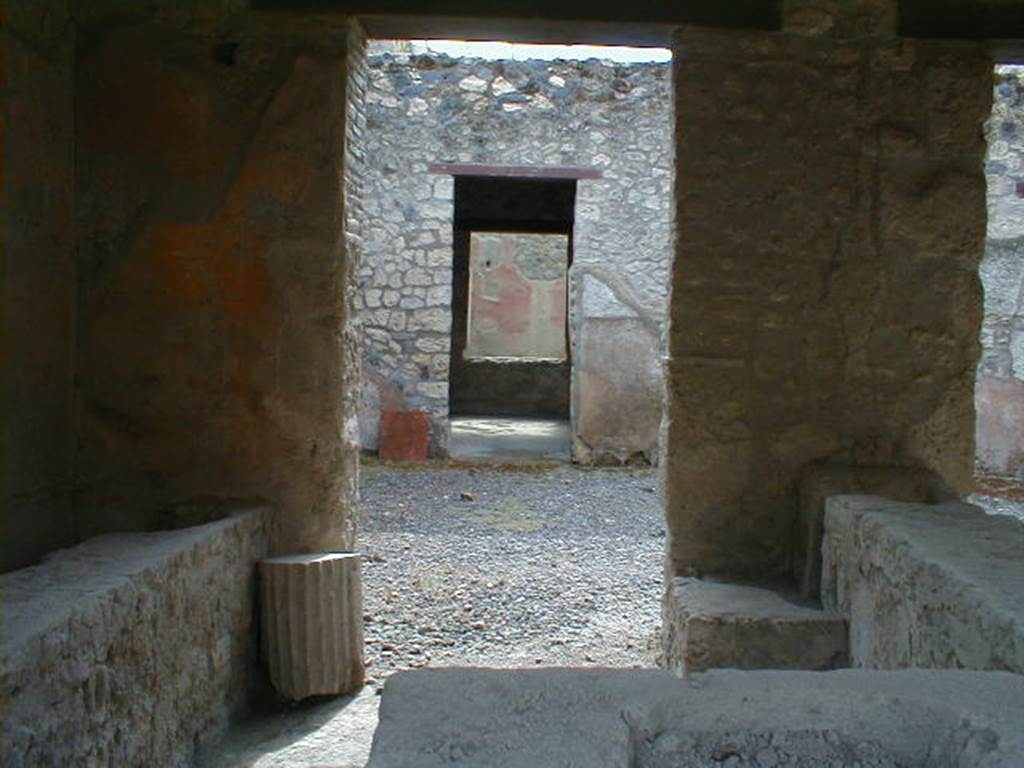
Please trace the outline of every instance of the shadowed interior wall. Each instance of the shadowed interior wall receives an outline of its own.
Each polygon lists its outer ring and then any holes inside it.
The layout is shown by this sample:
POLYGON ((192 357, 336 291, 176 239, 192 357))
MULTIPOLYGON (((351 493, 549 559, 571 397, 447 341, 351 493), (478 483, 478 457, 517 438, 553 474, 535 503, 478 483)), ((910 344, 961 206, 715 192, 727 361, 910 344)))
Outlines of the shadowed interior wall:
POLYGON ((79 177, 80 295, 78 371, 81 384, 78 507, 82 535, 152 526, 154 511, 176 499, 199 494, 265 497, 276 506, 271 545, 276 553, 347 548, 353 545, 356 456, 353 399, 354 340, 347 328, 346 290, 351 281, 343 234, 343 166, 348 25, 343 17, 207 12, 185 5, 144 16, 133 12, 82 19, 77 76, 79 177))
POLYGON ((793 15, 793 33, 754 35, 693 30, 679 34, 675 43, 677 248, 673 274, 665 478, 671 569, 680 574, 768 575, 783 572, 791 556, 798 470, 813 460, 859 465, 915 466, 933 469, 961 494, 972 488, 974 453, 973 392, 981 308, 978 262, 984 251, 985 213, 982 124, 990 111, 992 63, 982 47, 899 40, 863 25, 872 15, 793 15))
POLYGON ((72 438, 75 283, 73 58, 75 37, 66 2, 25 2, 0 3, 0 306, 0 572, 28 565, 50 550, 73 543, 75 535, 72 507, 73 442, 72 438))

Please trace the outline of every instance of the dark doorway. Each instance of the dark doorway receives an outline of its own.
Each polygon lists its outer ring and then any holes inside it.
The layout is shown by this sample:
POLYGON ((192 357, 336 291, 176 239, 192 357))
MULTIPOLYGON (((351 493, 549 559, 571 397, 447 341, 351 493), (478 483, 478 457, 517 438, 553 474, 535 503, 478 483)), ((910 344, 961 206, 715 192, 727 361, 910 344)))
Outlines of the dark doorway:
POLYGON ((570 263, 576 184, 575 179, 535 179, 456 175, 454 193, 453 314, 450 385, 450 411, 452 416, 491 416, 569 420, 571 355, 567 328, 568 302, 566 279, 570 263))

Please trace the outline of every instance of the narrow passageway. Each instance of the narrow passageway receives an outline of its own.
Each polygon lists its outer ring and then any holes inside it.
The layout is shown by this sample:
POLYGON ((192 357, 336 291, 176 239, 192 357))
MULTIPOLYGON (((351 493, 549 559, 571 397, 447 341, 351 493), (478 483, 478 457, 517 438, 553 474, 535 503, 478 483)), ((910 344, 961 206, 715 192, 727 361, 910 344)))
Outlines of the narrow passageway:
POLYGON ((582 470, 557 464, 408 468, 371 463, 363 468, 360 547, 365 556, 364 581, 368 674, 376 685, 397 669, 458 664, 509 667, 543 665, 653 666, 658 634, 664 528, 653 469, 582 470))

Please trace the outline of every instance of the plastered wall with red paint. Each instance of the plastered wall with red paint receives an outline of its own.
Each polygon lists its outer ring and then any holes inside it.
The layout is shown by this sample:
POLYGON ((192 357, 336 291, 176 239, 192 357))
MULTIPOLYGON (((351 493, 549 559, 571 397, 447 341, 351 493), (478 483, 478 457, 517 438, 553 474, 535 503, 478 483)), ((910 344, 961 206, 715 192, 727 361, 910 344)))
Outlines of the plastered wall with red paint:
POLYGON ((139 18, 84 27, 77 72, 78 218, 80 246, 78 342, 78 517, 82 535, 155 525, 162 507, 195 496, 262 497, 276 505, 272 547, 280 553, 352 546, 356 464, 348 380, 353 355, 346 296, 350 268, 343 236, 343 168, 349 27, 344 18, 322 19, 251 13, 228 18, 188 15, 175 25, 139 18))

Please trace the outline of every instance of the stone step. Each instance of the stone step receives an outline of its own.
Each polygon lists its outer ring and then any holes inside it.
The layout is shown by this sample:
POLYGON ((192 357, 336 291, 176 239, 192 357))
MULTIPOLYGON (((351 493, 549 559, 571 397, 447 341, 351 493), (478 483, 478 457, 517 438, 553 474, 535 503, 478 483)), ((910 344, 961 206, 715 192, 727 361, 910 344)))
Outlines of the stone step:
POLYGON ((848 622, 842 614, 824 611, 798 594, 764 587, 688 577, 674 578, 663 604, 663 630, 664 665, 677 675, 713 668, 823 670, 849 666, 848 622))

